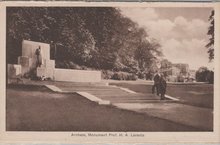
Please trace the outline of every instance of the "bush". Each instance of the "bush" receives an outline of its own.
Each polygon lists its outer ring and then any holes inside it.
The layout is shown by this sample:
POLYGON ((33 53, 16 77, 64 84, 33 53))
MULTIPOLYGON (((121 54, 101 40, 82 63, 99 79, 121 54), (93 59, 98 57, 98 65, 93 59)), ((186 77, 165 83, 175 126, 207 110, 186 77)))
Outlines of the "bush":
POLYGON ((178 75, 177 78, 177 82, 184 82, 184 77, 182 75, 178 75))
POLYGON ((56 68, 72 69, 80 70, 83 68, 77 64, 73 63, 75 62, 69 61, 58 62, 60 61, 56 62, 56 68))
POLYGON ((75 69, 80 70, 82 68, 80 66, 76 64, 71 61, 70 60, 69 65, 70 69, 75 69))
POLYGON ((207 80, 210 84, 214 84, 214 72, 213 71, 209 71, 208 75, 207 76, 207 80))
POLYGON ((138 72, 138 78, 141 79, 145 79, 145 75, 146 76, 144 72, 138 72))
POLYGON ((55 67, 58 68, 66 68, 64 66, 64 62, 61 62, 59 61, 55 63, 55 67))
POLYGON ((114 72, 107 70, 102 70, 101 73, 102 71, 101 75, 102 79, 111 79, 113 77, 114 73, 114 72))
POLYGON ((115 72, 112 77, 112 79, 117 80, 137 80, 137 76, 134 74, 123 72, 115 72))
POLYGON ((145 76, 145 79, 148 80, 153 80, 154 75, 155 74, 151 72, 147 72, 145 76))
POLYGON ((201 71, 197 71, 196 74, 196 81, 199 82, 208 82, 213 84, 214 82, 214 72, 209 70, 203 70, 201 71))

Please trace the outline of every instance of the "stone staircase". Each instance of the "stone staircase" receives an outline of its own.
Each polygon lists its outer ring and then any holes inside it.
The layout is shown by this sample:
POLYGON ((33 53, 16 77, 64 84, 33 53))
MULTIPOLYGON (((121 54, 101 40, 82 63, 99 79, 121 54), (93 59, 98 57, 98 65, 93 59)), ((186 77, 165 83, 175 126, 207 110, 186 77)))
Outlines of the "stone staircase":
POLYGON ((120 87, 106 86, 96 85, 92 85, 86 84, 88 85, 77 84, 68 86, 64 86, 57 84, 56 86, 60 88, 62 90, 68 92, 86 92, 95 96, 101 99, 110 101, 112 103, 143 103, 154 102, 158 102, 160 101, 160 97, 152 94, 150 92, 146 94, 138 93, 130 93, 126 91, 119 88, 120 87))

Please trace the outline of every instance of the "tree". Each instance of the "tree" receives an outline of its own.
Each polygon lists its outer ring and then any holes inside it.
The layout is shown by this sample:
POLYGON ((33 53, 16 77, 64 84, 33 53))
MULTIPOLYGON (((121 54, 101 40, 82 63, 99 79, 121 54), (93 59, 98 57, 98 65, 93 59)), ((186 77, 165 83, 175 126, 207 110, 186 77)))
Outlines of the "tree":
POLYGON ((7 25, 7 32, 6 34, 7 38, 6 45, 6 49, 7 63, 16 63, 17 61, 17 57, 21 55, 21 46, 22 40, 30 40, 44 42, 48 43, 50 42, 49 37, 50 36, 49 31, 51 30, 50 26, 52 26, 55 21, 48 14, 48 9, 46 8, 40 8, 32 7, 34 8, 26 7, 19 8, 17 7, 10 7, 12 8, 7 8, 7 21, 6 19, 7 25))
POLYGON ((208 49, 209 56, 209 60, 212 61, 214 58, 214 9, 213 11, 212 9, 211 14, 209 18, 210 24, 207 34, 208 35, 210 36, 209 41, 209 42, 206 46, 208 49))
POLYGON ((135 73, 140 70, 143 71, 150 69, 152 61, 162 54, 159 43, 153 39, 149 40, 150 37, 144 29, 130 19, 122 15, 119 9, 110 7, 42 7, 44 8, 36 7, 11 7, 7 9, 7 63, 17 63, 17 57, 21 55, 21 44, 23 39, 48 43, 51 44, 51 50, 52 54, 56 52, 56 63, 62 64, 58 67, 68 68, 68 64, 82 65, 86 67, 91 67, 97 69, 113 70, 130 72, 135 73))
POLYGON ((161 56, 162 54, 161 50, 160 49, 160 44, 155 41, 153 41, 151 42, 146 39, 145 39, 141 41, 138 46, 136 50, 135 51, 135 58, 138 62, 139 67, 141 71, 146 71, 146 69, 149 69, 154 60, 158 57, 156 56, 161 56))
POLYGON ((201 82, 206 82, 213 83, 214 81, 214 72, 207 69, 209 68, 206 67, 200 67, 196 72, 196 81, 201 82))
POLYGON ((163 73, 165 77, 168 76, 168 72, 169 73, 172 66, 172 62, 170 62, 170 61, 166 59, 162 59, 161 62, 161 68, 160 68, 162 73, 163 73))

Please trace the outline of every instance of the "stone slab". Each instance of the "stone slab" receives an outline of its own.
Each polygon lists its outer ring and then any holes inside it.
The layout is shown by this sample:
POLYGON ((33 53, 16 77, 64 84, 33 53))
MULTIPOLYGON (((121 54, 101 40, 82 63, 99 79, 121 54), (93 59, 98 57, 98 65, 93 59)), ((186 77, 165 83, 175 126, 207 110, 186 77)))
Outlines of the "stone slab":
POLYGON ((53 81, 54 79, 54 68, 47 68, 46 71, 46 77, 51 78, 53 81))
POLYGON ((26 66, 21 66, 21 74, 23 75, 30 72, 31 68, 30 70, 30 67, 26 66))
POLYGON ((30 70, 36 67, 36 62, 32 61, 34 60, 26 56, 19 56, 18 59, 18 64, 22 65, 21 66, 21 74, 23 75, 27 73, 29 73, 30 70))
POLYGON ((63 69, 59 69, 55 68, 54 71, 54 78, 56 81, 60 81, 75 82, 100 82, 101 80, 101 72, 99 71, 95 71, 79 70, 63 69))
POLYGON ((180 100, 176 98, 168 95, 164 95, 166 96, 164 97, 175 101, 179 101, 180 100))
POLYGON ((23 40, 22 45, 22 57, 27 57, 31 59, 31 62, 29 66, 32 68, 35 68, 36 67, 37 57, 35 53, 37 48, 41 47, 42 63, 42 67, 46 67, 45 65, 45 61, 48 60, 50 60, 50 45, 45 43, 31 41, 25 40, 23 40))
POLYGON ((44 68, 38 67, 37 70, 37 75, 38 77, 45 76, 46 78, 46 68, 44 68))
POLYGON ((26 56, 19 56, 18 59, 18 64, 20 64, 22 66, 26 67, 30 67, 32 64, 32 62, 30 58, 26 56))
POLYGON ((63 91, 59 88, 53 85, 45 85, 46 87, 55 92, 57 92, 62 93, 63 91))
POLYGON ((119 87, 120 89, 125 91, 129 93, 136 94, 138 93, 136 92, 135 92, 127 88, 119 87))
POLYGON ((82 96, 90 100, 91 101, 96 102, 100 105, 110 105, 110 101, 104 100, 101 99, 89 93, 85 92, 75 92, 78 94, 81 96, 82 96))
POLYGON ((44 63, 45 67, 50 68, 55 68, 55 60, 46 60, 44 61, 45 65, 44 63))
POLYGON ((36 57, 35 53, 36 49, 40 46, 41 47, 42 57, 44 59, 45 59, 49 60, 50 58, 50 45, 46 43, 36 42, 35 41, 23 40, 22 45, 22 56, 29 56, 27 57, 36 59, 36 57))
POLYGON ((8 64, 8 76, 9 78, 13 78, 18 76, 21 75, 21 65, 12 64, 8 64))
POLYGON ((53 81, 54 77, 54 69, 52 68, 48 68, 38 67, 37 70, 37 76, 40 77, 45 76, 47 78, 51 78, 53 81))

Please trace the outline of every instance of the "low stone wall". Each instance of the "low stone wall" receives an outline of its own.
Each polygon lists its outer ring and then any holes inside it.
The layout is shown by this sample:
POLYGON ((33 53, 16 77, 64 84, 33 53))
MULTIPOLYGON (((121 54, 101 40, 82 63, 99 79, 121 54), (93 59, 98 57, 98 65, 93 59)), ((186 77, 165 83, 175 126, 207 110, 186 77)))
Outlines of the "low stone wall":
POLYGON ((37 76, 40 77, 45 76, 43 77, 50 78, 52 80, 54 80, 54 69, 53 68, 39 67, 37 69, 37 76))
POLYGON ((54 69, 54 80, 56 81, 60 81, 77 82, 100 82, 101 80, 101 72, 99 71, 95 71, 79 70, 62 69, 56 69, 58 68, 54 69))
POLYGON ((20 75, 21 75, 21 65, 12 64, 8 64, 8 78, 15 78, 20 75))

